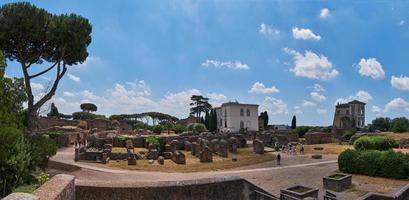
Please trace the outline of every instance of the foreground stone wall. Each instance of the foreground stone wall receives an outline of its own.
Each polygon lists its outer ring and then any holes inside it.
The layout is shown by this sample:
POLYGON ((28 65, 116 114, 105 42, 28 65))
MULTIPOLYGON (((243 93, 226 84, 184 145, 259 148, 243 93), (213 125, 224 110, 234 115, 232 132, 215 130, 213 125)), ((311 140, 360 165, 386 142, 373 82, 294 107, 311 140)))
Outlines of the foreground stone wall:
POLYGON ((203 200, 212 199, 235 200, 247 200, 254 199, 256 190, 260 192, 268 193, 249 182, 239 177, 231 177, 222 177, 202 179, 195 180, 181 181, 151 182, 147 183, 143 182, 135 183, 120 183, 122 184, 105 182, 77 182, 76 189, 76 196, 77 200, 92 200, 96 199, 101 200, 118 200, 122 199, 137 200, 149 199, 178 200, 203 200))
POLYGON ((19 193, 14 193, 10 195, 3 199, 4 200, 76 200, 75 193, 75 177, 70 175, 60 174, 55 176, 31 194, 19 193))
POLYGON ((373 193, 371 192, 358 199, 359 200, 408 200, 409 198, 409 184, 408 184, 395 193, 391 194, 385 194, 373 193))

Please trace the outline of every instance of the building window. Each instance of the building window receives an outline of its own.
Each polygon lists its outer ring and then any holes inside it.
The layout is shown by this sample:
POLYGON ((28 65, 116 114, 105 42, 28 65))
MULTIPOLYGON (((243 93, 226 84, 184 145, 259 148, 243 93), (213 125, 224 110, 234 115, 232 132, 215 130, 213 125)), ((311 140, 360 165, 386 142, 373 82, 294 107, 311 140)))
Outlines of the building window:
POLYGON ((244 116, 244 109, 242 107, 240 110, 240 116, 244 116))
POLYGON ((349 115, 349 110, 346 110, 346 115, 349 115))
POLYGON ((251 110, 247 109, 247 116, 250 116, 250 111, 251 110))
POLYGON ((244 122, 242 121, 240 121, 240 129, 244 129, 244 122))

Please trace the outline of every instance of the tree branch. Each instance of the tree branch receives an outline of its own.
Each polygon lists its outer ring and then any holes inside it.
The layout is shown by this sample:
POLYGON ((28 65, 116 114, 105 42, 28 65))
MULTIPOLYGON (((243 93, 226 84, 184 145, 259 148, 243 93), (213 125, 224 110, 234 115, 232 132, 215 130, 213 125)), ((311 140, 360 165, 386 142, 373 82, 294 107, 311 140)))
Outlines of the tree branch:
POLYGON ((59 82, 66 72, 67 70, 66 64, 64 62, 63 64, 63 68, 61 72, 61 62, 58 62, 57 73, 56 78, 50 91, 44 96, 36 103, 35 102, 34 108, 38 109, 39 108, 45 103, 53 97, 55 93, 59 82))
POLYGON ((46 73, 52 69, 56 66, 58 62, 55 63, 51 66, 45 70, 34 75, 29 76, 30 79, 34 78, 46 73))

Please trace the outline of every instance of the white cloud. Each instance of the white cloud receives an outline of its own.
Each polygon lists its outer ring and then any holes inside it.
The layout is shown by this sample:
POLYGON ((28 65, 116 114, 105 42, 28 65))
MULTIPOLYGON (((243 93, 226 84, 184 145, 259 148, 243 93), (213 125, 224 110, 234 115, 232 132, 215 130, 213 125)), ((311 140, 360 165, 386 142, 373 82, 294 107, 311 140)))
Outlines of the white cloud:
POLYGON ((320 10, 320 18, 325 19, 330 16, 330 10, 328 8, 324 8, 320 10))
POLYGON ((73 81, 78 83, 79 81, 80 83, 80 77, 76 76, 72 74, 68 73, 67 75, 69 79, 73 81))
POLYGON ((372 106, 371 111, 374 113, 378 113, 382 112, 382 108, 381 108, 377 106, 372 106))
POLYGON ((321 36, 314 34, 310 29, 306 29, 295 27, 292 28, 293 37, 296 39, 308 40, 312 40, 319 41, 321 38, 321 36))
POLYGON ((373 98, 368 92, 364 91, 360 90, 362 91, 358 91, 355 96, 351 96, 344 98, 340 98, 336 100, 335 104, 340 103, 347 103, 351 101, 356 100, 366 103, 367 103, 373 99, 373 98))
POLYGON ((271 97, 266 97, 260 106, 260 110, 265 110, 274 115, 281 114, 289 114, 287 105, 283 100, 271 97))
POLYGON ((303 114, 303 111, 302 111, 300 106, 294 106, 294 114, 301 115, 299 114, 303 114))
POLYGON ((289 49, 287 48, 282 49, 287 53, 293 56, 293 68, 290 68, 290 71, 294 73, 297 76, 304 77, 312 79, 324 80, 328 80, 333 78, 338 75, 338 71, 332 68, 332 63, 328 59, 328 58, 323 55, 318 55, 311 51, 305 51, 304 55, 294 50, 289 49))
POLYGON ((310 96, 314 101, 318 102, 322 102, 326 100, 326 97, 325 96, 320 94, 317 92, 312 92, 311 91, 310 96))
POLYGON ((137 80, 133 82, 126 82, 126 84, 130 86, 135 93, 136 91, 136 95, 141 96, 149 96, 151 94, 151 90, 150 89, 147 85, 144 80, 137 80))
POLYGON ((41 91, 45 89, 45 87, 40 83, 31 82, 31 86, 32 90, 37 92, 41 91))
POLYGON ((267 94, 277 93, 279 92, 279 88, 278 90, 275 86, 268 87, 264 87, 266 86, 264 84, 260 82, 255 82, 257 83, 254 83, 252 87, 248 92, 250 93, 254 93, 267 94))
POLYGON ((101 58, 96 56, 88 56, 86 60, 81 64, 77 65, 77 67, 90 67, 98 65, 102 63, 103 63, 103 62, 101 58))
POLYGON ((314 84, 311 88, 313 89, 313 91, 317 92, 321 92, 325 91, 325 89, 322 85, 318 84, 314 84))
POLYGON ((75 93, 74 92, 64 91, 63 94, 64 96, 71 97, 75 96, 75 93))
POLYGON ((211 67, 220 68, 225 68, 237 70, 247 70, 251 68, 246 64, 245 64, 240 61, 223 61, 207 59, 206 61, 201 64, 203 68, 204 67, 207 68, 211 67))
POLYGON ((261 24, 259 29, 259 33, 264 35, 265 36, 278 36, 280 34, 280 30, 274 28, 268 25, 263 23, 264 24, 261 24))
POLYGON ((409 77, 403 76, 398 77, 392 76, 391 81, 391 83, 392 87, 396 88, 400 90, 402 90, 409 91, 409 77))
POLYGON ((208 93, 207 96, 209 99, 210 105, 211 103, 213 107, 217 107, 221 105, 221 104, 226 102, 227 101, 227 97, 223 94, 219 93, 220 94, 216 93, 208 93))
POLYGON ((322 108, 317 108, 316 110, 318 114, 326 114, 327 112, 327 110, 322 108))
POLYGON ((401 26, 405 24, 407 22, 405 20, 401 20, 399 23, 400 26, 401 24, 401 26))
POLYGON ((376 59, 377 58, 370 58, 366 59, 362 58, 359 63, 358 65, 359 69, 359 73, 363 76, 369 76, 373 78, 374 79, 381 79, 385 77, 385 73, 382 66, 376 59))
POLYGON ((305 100, 304 99, 302 106, 305 107, 315 107, 317 104, 313 102, 305 100))
POLYGON ((388 103, 386 104, 384 109, 383 112, 388 112, 392 110, 399 109, 403 109, 407 110, 409 107, 409 103, 405 100, 403 98, 397 97, 399 98, 396 98, 392 100, 388 103))

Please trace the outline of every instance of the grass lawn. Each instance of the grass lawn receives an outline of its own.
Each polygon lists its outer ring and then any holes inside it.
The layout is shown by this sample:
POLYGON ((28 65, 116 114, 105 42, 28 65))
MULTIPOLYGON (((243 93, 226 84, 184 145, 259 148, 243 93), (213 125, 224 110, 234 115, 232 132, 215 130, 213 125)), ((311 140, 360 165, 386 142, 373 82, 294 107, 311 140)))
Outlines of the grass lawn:
MULTIPOLYGON (((345 150, 347 149, 351 149, 354 147, 351 145, 340 145, 336 143, 332 143, 328 144, 322 144, 308 145, 304 145, 306 155, 307 154, 339 154, 345 150), (324 149, 320 151, 319 150, 315 150, 313 149, 317 147, 321 147, 324 149)), ((300 147, 298 147, 297 149, 299 152, 300 147)))
MULTIPOLYGON (((186 165, 179 165, 170 160, 165 160, 165 165, 159 165, 156 160, 154 164, 149 164, 147 160, 138 160, 137 165, 133 166, 128 166, 126 161, 118 161, 112 160, 105 166, 112 168, 118 168, 132 170, 158 171, 165 172, 190 172, 209 171, 213 171, 222 170, 249 165, 270 161, 272 161, 275 159, 275 155, 268 153, 260 155, 253 153, 252 148, 244 148, 242 149, 238 149, 238 154, 233 154, 229 153, 229 157, 227 158, 220 157, 214 154, 213 155, 213 163, 200 163, 199 159, 191 154, 191 152, 184 152, 186 159, 186 165), (236 157, 237 161, 233 162, 232 160, 232 156, 236 157)), ((119 148, 114 151, 119 151, 119 148)), ((126 152, 126 149, 123 151, 126 152)))

